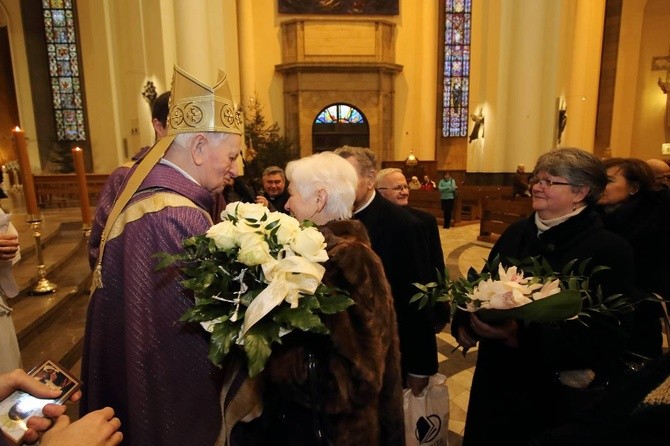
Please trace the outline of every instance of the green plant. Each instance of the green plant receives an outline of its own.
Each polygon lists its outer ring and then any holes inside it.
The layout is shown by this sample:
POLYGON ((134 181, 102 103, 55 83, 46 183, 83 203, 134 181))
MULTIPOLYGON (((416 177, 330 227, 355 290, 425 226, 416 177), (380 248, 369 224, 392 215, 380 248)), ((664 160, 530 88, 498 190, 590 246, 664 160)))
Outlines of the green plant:
POLYGON ((262 112, 264 108, 258 100, 254 99, 244 109, 245 123, 245 135, 247 147, 252 148, 256 155, 245 159, 245 176, 249 176, 257 190, 261 190, 262 172, 266 167, 274 165, 284 168, 289 161, 299 158, 299 149, 292 138, 282 135, 278 123, 268 124, 262 112))

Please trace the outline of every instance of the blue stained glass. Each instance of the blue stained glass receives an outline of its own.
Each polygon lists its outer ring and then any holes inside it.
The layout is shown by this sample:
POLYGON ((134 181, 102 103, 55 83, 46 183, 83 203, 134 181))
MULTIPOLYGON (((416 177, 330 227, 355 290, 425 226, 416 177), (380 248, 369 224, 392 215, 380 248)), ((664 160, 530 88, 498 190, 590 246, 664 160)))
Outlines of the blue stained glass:
POLYGON ((346 104, 336 104, 328 107, 321 111, 317 116, 315 120, 315 124, 332 124, 336 123, 359 124, 364 124, 365 120, 360 111, 346 104))
POLYGON ((444 137, 463 137, 467 135, 469 96, 470 49, 471 29, 471 0, 445 0, 445 29, 444 62, 442 132, 444 137))
POLYGON ((56 133, 59 140, 85 140, 86 136, 82 94, 79 78, 79 69, 78 54, 76 42, 77 37, 72 0, 43 0, 42 5, 47 46, 47 52, 51 81, 52 99, 56 124, 56 133))

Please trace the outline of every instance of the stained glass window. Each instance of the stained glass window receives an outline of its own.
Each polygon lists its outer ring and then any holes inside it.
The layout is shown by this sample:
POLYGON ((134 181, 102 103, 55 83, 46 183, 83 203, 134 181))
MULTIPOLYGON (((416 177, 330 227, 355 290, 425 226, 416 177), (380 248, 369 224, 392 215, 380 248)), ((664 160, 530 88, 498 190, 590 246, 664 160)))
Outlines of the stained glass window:
POLYGON ((355 108, 344 104, 335 104, 326 108, 319 113, 314 124, 350 123, 348 124, 364 124, 365 122, 363 115, 355 108))
POLYGON ((80 81, 79 58, 78 52, 73 0, 42 0, 49 67, 57 137, 59 141, 74 141, 86 139, 86 133, 82 95, 82 86, 80 81))
POLYGON ((470 56, 471 22, 471 0, 445 0, 445 31, 444 54, 443 101, 442 133, 443 137, 463 137, 467 135, 468 123, 470 56))

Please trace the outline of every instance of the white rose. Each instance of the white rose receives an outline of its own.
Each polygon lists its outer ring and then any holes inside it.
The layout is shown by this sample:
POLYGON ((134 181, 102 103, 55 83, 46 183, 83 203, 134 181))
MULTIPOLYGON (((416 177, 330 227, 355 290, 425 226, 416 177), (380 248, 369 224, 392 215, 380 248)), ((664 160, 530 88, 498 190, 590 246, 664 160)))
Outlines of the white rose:
POLYGON ((269 245, 264 239, 262 235, 249 232, 240 235, 239 240, 240 250, 238 254, 238 261, 249 266, 260 265, 273 259, 269 251, 269 245))
POLYGON ((300 224, 297 219, 285 214, 278 212, 271 212, 268 225, 266 226, 266 231, 269 233, 273 229, 267 229, 272 223, 277 222, 278 225, 276 235, 278 243, 282 245, 289 245, 295 237, 300 231, 300 224))
POLYGON ((206 236, 211 239, 213 239, 217 247, 222 250, 227 251, 237 246, 237 242, 239 235, 234 224, 230 221, 226 220, 213 226, 207 231, 206 236))
POLYGON ((263 205, 254 203, 241 203, 235 203, 235 210, 236 214, 234 214, 239 220, 237 224, 239 232, 249 232, 262 231, 262 227, 266 224, 269 212, 263 205))
POLYGON ((324 262, 328 260, 328 256, 325 250, 326 245, 324 236, 314 227, 309 227, 303 229, 295 235, 294 239, 290 245, 294 252, 313 262, 324 262))

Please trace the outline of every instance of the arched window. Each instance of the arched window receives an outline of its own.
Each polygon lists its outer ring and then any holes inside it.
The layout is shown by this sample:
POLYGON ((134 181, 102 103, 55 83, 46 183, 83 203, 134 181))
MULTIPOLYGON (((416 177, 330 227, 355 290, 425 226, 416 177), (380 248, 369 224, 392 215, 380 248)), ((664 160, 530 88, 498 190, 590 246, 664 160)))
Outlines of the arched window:
POLYGON ((48 60, 57 137, 58 141, 82 141, 87 139, 83 94, 83 87, 80 76, 80 64, 77 40, 76 20, 73 0, 43 0, 42 4, 48 60))
POLYGON ((366 118, 360 110, 348 104, 339 103, 330 105, 320 111, 314 120, 312 129, 313 149, 314 153, 335 149, 344 145, 367 147, 369 146, 369 127, 366 118))
POLYGON ((445 5, 444 59, 442 137, 463 137, 467 135, 468 126, 469 86, 471 23, 471 0, 445 0, 445 5))

